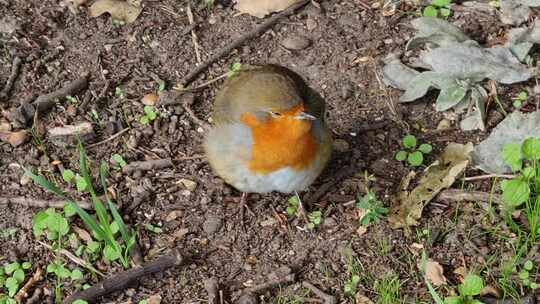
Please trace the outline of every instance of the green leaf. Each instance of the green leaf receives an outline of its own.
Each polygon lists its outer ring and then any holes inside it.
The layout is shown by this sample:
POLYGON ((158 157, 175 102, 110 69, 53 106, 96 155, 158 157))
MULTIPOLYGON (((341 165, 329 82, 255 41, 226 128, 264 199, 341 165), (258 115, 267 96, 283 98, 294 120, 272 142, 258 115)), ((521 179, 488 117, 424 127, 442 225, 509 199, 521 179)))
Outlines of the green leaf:
POLYGON ((150 124, 149 123, 150 121, 148 117, 146 116, 142 116, 140 119, 140 123, 144 125, 150 124))
POLYGON ((479 295, 481 291, 484 287, 483 279, 480 276, 472 274, 468 274, 465 278, 463 282, 459 287, 460 294, 463 296, 474 296, 479 295))
POLYGON ((115 154, 113 155, 112 155, 111 159, 122 168, 127 165, 127 163, 120 154, 115 154))
POLYGON ((417 143, 416 137, 413 135, 406 135, 403 139, 403 144, 405 148, 407 148, 412 149, 416 147, 417 143))
POLYGON ((406 160, 407 156, 408 153, 405 151, 400 151, 396 154, 395 159, 398 161, 402 161, 406 160))
POLYGON ((525 280, 529 278, 529 272, 527 270, 523 270, 519 272, 518 275, 521 280, 525 280))
POLYGON ((506 164, 510 166, 511 167, 513 171, 517 171, 521 170, 523 164, 522 157, 522 153, 521 144, 517 143, 510 143, 512 144, 508 144, 504 145, 501 155, 506 164))
POLYGON ((517 97, 517 99, 522 100, 520 101, 525 101, 528 97, 528 93, 527 91, 523 91, 519 93, 517 97))
POLYGON ((68 269, 63 265, 58 265, 58 266, 55 272, 58 277, 62 279, 66 279, 71 277, 71 271, 68 269))
POLYGON ((33 265, 29 262, 23 262, 21 265, 22 269, 27 270, 29 270, 32 266, 33 265))
POLYGON ((65 181, 69 183, 72 181, 75 176, 75 173, 71 170, 67 169, 62 172, 62 176, 64 180, 65 181))
POLYGON ((159 81, 158 88, 158 92, 162 92, 165 91, 166 87, 166 83, 163 81, 159 81))
POLYGON ((423 16, 428 17, 437 17, 438 13, 438 11, 436 7, 432 6, 428 6, 424 8, 423 12, 423 16))
POLYGON ((34 236, 38 237, 42 235, 47 226, 47 220, 49 216, 45 211, 40 211, 34 216, 33 221, 33 230, 34 236))
POLYGON ((95 241, 91 241, 87 243, 87 248, 90 253, 94 253, 98 252, 100 247, 100 243, 95 241))
POLYGON ((441 112, 448 110, 458 104, 467 94, 467 90, 461 86, 456 85, 447 88, 443 88, 440 93, 436 101, 436 111, 441 112))
POLYGON ((533 262, 531 260, 527 260, 524 264, 524 269, 528 271, 531 271, 533 268, 533 262))
POLYGON ((511 207, 516 207, 520 205, 528 200, 530 196, 530 188, 527 182, 521 179, 514 179, 510 180, 506 180, 502 181, 501 186, 503 193, 503 200, 511 207))
POLYGON ((10 263, 4 266, 5 273, 9 275, 13 273, 18 269, 20 269, 21 266, 20 265, 18 262, 12 262, 14 263, 10 263))
POLYGON ((451 0, 433 0, 432 3, 434 5, 440 7, 446 7, 450 5, 451 4, 451 0))
POLYGON ((76 214, 76 210, 68 203, 64 205, 64 213, 66 217, 71 217, 75 215, 76 214))
POLYGON ((83 279, 84 276, 80 269, 75 268, 77 269, 74 269, 71 273, 71 280, 79 280, 83 279))
POLYGON ((106 245, 103 251, 104 258, 108 261, 114 261, 120 258, 121 257, 121 253, 119 252, 114 248, 112 246, 106 245))
POLYGON ((514 100, 512 104, 514 108, 518 109, 521 108, 522 104, 522 101, 520 100, 514 100))
POLYGON ((418 149, 421 152, 425 154, 429 154, 433 149, 431 145, 429 144, 421 144, 418 149))
POLYGON ((16 270, 15 270, 12 277, 14 278, 20 283, 24 282, 25 276, 25 275, 24 271, 20 268, 16 270))
POLYGON ((47 273, 55 273, 57 271, 58 267, 59 266, 55 263, 50 263, 52 264, 48 264, 46 270, 47 273))
POLYGON ((529 160, 539 160, 540 158, 540 139, 534 138, 528 138, 523 142, 522 147, 522 151, 525 158, 529 160))
POLYGON ((463 304, 461 297, 457 296, 449 296, 451 297, 446 297, 444 300, 444 304, 463 304))
POLYGON ((446 18, 450 16, 451 12, 451 10, 447 8, 441 8, 440 7, 439 12, 441 15, 441 16, 446 18))
POLYGON ((80 176, 76 176, 75 178, 76 184, 76 188, 78 192, 81 192, 86 191, 87 187, 88 187, 88 183, 87 182, 84 178, 80 176))
POLYGON ((78 299, 73 302, 71 303, 74 304, 88 304, 88 302, 84 300, 80 299, 78 299))
POLYGON ((19 282, 14 278, 12 277, 10 277, 6 279, 5 286, 8 290, 8 296, 11 297, 15 296, 19 288, 19 282))
POLYGON ((407 159, 408 163, 412 166, 418 166, 422 165, 423 161, 423 155, 420 151, 416 151, 414 152, 409 154, 407 159))
POLYGON ((34 182, 48 191, 52 192, 53 193, 62 198, 66 197, 65 193, 61 190, 54 184, 42 176, 40 176, 36 175, 29 170, 23 167, 23 171, 24 170, 26 175, 30 177, 34 182))

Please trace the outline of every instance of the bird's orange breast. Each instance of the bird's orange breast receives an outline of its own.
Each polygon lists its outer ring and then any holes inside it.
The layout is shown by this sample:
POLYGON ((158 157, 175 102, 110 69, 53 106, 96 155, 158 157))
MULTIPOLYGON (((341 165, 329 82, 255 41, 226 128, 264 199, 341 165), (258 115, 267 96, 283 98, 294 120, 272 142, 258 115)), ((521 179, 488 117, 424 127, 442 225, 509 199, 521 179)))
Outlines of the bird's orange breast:
POLYGON ((311 164, 315 157, 318 149, 318 144, 311 133, 311 122, 309 121, 296 119, 291 116, 280 119, 269 120, 262 122, 258 121, 254 115, 247 113, 241 116, 242 122, 251 128, 253 137, 252 154, 252 158, 249 162, 249 169, 255 173, 267 174, 285 167, 289 167, 298 171, 305 169, 311 164))

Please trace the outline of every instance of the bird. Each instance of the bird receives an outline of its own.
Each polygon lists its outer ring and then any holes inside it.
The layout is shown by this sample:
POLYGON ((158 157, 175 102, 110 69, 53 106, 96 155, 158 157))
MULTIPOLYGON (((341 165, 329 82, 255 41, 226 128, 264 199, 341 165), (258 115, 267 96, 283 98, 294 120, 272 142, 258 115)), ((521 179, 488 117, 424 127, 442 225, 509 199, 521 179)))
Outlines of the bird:
MULTIPOLYGON (((246 203, 248 193, 268 193, 274 191, 285 193, 294 193, 298 196, 298 191, 306 190, 322 172, 331 157, 332 145, 331 133, 325 121, 325 101, 317 92, 310 88, 299 74, 285 67, 273 64, 244 65, 225 81, 221 89, 217 92, 213 106, 212 117, 214 124, 205 137, 203 145, 206 157, 212 170, 228 184, 242 192, 240 204, 251 212, 246 203)), ((305 213, 301 204, 301 211, 305 213)))

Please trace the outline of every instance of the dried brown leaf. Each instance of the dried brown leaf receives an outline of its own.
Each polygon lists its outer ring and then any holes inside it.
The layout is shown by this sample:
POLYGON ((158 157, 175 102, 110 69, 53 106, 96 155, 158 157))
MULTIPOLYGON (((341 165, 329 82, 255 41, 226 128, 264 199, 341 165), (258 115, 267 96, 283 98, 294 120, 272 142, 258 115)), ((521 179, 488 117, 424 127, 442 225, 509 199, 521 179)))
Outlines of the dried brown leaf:
POLYGON ((126 1, 114 0, 98 0, 90 6, 89 11, 91 17, 96 17, 101 15, 105 13, 109 13, 114 20, 122 21, 127 23, 131 23, 135 21, 143 9, 139 6, 134 5, 126 1))
POLYGON ((0 141, 2 141, 6 142, 10 144, 14 147, 16 147, 23 144, 28 141, 29 137, 27 131, 23 130, 14 132, 4 131, 0 131, 0 141))
POLYGON ((443 285, 447 283, 442 266, 437 262, 430 259, 426 262, 426 278, 432 282, 434 286, 439 286, 443 285))
POLYGON ((414 174, 409 174, 402 183, 398 197, 398 203, 393 206, 389 221, 394 229, 412 226, 418 224, 417 220, 421 218, 423 208, 442 190, 451 186, 459 175, 463 172, 470 162, 470 155, 473 149, 472 143, 464 144, 450 143, 443 152, 439 159, 427 168, 417 187, 411 191, 407 191, 408 185, 414 174))
POLYGON ((236 0, 236 9, 242 13, 246 13, 255 17, 262 18, 271 13, 278 12, 283 10, 296 3, 302 0, 236 0))

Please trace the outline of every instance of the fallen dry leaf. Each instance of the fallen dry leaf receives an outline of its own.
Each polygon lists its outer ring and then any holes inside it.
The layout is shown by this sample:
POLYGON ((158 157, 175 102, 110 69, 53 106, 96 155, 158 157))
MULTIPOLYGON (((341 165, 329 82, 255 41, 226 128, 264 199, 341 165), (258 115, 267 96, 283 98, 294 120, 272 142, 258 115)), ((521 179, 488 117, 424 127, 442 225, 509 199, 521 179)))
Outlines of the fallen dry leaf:
POLYGON ((426 263, 426 278, 432 282, 434 286, 439 286, 443 285, 447 283, 442 266, 437 262, 431 259, 429 259, 426 263))
POLYGON ((442 190, 451 186, 459 175, 463 172, 470 162, 470 155, 473 149, 472 143, 465 144, 450 143, 445 149, 439 159, 427 168, 417 187, 411 191, 407 191, 408 185, 415 173, 411 173, 403 180, 398 197, 398 202, 393 206, 390 217, 388 219, 394 229, 412 226, 418 224, 417 220, 421 218, 423 208, 442 190))
POLYGON ((157 94, 152 93, 150 94, 146 94, 141 100, 141 102, 145 105, 153 106, 157 103, 159 98, 157 94))
POLYGON ((458 275, 459 276, 459 280, 462 282, 469 272, 464 266, 460 266, 454 270, 454 274, 458 275))
POLYGON ((236 0, 236 9, 242 13, 246 13, 255 17, 262 18, 271 13, 281 11, 296 3, 302 1, 300 0, 244 0, 236 0))
POLYGON ((165 216, 165 221, 168 222, 175 220, 184 214, 183 213, 181 210, 174 210, 167 214, 166 218, 165 216))
POLYGON ((487 285, 481 290, 480 295, 483 296, 492 296, 496 298, 500 298, 501 296, 501 294, 499 290, 493 286, 491 285, 487 285))
POLYGON ((78 236, 79 238, 88 243, 94 240, 92 238, 91 236, 87 231, 76 226, 74 226, 73 229, 78 236))
POLYGON ((147 301, 148 304, 160 304, 162 299, 160 295, 153 295, 149 297, 147 301))
POLYGON ((114 0, 98 0, 90 6, 89 11, 91 17, 96 17, 101 15, 105 13, 109 13, 112 16, 113 20, 117 20, 122 21, 127 23, 131 23, 135 21, 143 9, 139 6, 134 5, 126 1, 114 0))
POLYGON ((15 147, 19 146, 23 144, 29 139, 28 132, 24 130, 14 132, 4 131, 0 132, 0 141, 3 141, 8 143, 15 147))
POLYGON ((372 304, 375 303, 371 300, 361 292, 357 292, 355 296, 356 304, 372 304))
POLYGON ((361 236, 367 232, 367 228, 366 227, 361 225, 356 231, 356 232, 358 236, 361 236))

